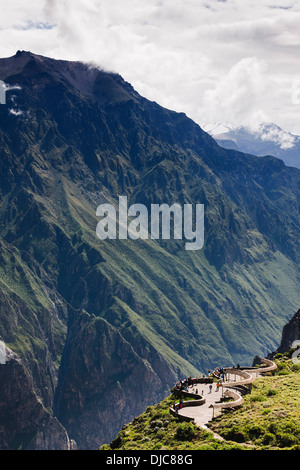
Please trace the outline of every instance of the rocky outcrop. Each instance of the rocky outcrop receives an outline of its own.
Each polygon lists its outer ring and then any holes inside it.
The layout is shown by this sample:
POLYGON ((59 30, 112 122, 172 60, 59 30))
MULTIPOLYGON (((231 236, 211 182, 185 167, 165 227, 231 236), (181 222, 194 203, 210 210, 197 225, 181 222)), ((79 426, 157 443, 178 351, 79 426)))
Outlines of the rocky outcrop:
MULTIPOLYGON (((53 399, 57 380, 57 367, 55 363, 62 354, 66 331, 66 327, 58 317, 54 302, 49 302, 49 306, 43 306, 39 300, 38 310, 26 302, 10 288, 2 284, 0 279, 0 335, 8 346, 22 359, 22 363, 31 374, 33 381, 33 386, 37 394, 42 400, 45 407, 51 407, 53 403, 53 399)), ((7 247, 4 249, 0 250, 1 255, 5 252, 10 254, 12 260, 14 255, 9 252, 7 247)), ((5 262, 0 254, 0 264, 5 267, 5 262)), ((22 272, 22 268, 20 264, 16 264, 16 269, 22 272)), ((26 277, 26 282, 30 282, 26 277)))
POLYGON ((277 353, 284 353, 289 351, 292 346, 292 343, 296 340, 300 340, 300 308, 291 319, 284 327, 282 332, 282 336, 280 344, 276 351, 271 353, 271 358, 277 353))
POLYGON ((76 315, 69 329, 66 346, 62 361, 60 383, 57 391, 55 411, 59 419, 63 423, 71 437, 75 439, 80 449, 97 449, 100 442, 109 442, 114 437, 116 430, 135 416, 137 411, 142 412, 149 403, 157 403, 168 391, 167 382, 170 388, 176 376, 165 361, 161 357, 161 367, 164 371, 164 377, 162 381, 149 362, 141 358, 119 332, 106 321, 84 312, 76 315))
POLYGON ((14 353, 10 349, 6 348, 6 355, 5 364, 0 364, 0 415, 1 419, 0 424, 0 448, 4 450, 18 449, 33 450, 68 450, 77 448, 75 442, 70 440, 65 429, 59 422, 50 412, 44 408, 42 402, 36 394, 33 388, 33 384, 31 376, 22 363, 19 357, 14 353))

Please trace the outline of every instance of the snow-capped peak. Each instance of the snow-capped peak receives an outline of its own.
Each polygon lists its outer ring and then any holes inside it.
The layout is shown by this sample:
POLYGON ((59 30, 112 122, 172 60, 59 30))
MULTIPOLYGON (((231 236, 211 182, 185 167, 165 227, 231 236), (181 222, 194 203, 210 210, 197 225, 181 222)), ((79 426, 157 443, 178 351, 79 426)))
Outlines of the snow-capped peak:
POLYGON ((204 131, 214 136, 221 134, 224 134, 233 130, 234 130, 234 126, 230 123, 217 123, 213 122, 215 123, 203 123, 201 126, 204 131))

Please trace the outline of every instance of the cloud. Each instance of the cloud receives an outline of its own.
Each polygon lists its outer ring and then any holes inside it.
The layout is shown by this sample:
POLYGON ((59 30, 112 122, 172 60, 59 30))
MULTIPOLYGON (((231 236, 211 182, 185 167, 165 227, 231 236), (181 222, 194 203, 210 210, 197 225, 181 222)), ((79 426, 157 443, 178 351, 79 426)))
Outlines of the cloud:
POLYGON ((268 74, 268 68, 266 62, 255 57, 242 59, 233 66, 227 74, 223 75, 214 85, 215 86, 205 92, 203 98, 203 107, 206 111, 208 121, 213 121, 215 116, 219 114, 224 122, 230 122, 237 126, 250 126, 254 129, 258 127, 260 123, 269 121, 273 118, 267 114, 264 108, 264 104, 272 100, 275 86, 268 74), (265 98, 262 103, 262 96, 265 98))
POLYGON ((0 22, 0 53, 2 57, 13 54, 20 48, 56 58, 92 61, 107 70, 118 72, 146 97, 174 110, 182 111, 201 124, 209 120, 220 122, 225 121, 254 126, 260 121, 270 120, 289 130, 300 134, 299 107, 292 98, 293 83, 299 79, 299 60, 297 50, 300 44, 300 2, 296 0, 205 0, 114 0, 110 2, 103 0, 29 0, 12 0, 3 6, 0 22))
POLYGON ((280 146, 280 148, 285 150, 293 148, 297 141, 296 136, 288 132, 286 132, 279 128, 275 125, 268 125, 264 126, 262 125, 257 133, 258 137, 259 137, 264 141, 269 141, 274 142, 280 146))

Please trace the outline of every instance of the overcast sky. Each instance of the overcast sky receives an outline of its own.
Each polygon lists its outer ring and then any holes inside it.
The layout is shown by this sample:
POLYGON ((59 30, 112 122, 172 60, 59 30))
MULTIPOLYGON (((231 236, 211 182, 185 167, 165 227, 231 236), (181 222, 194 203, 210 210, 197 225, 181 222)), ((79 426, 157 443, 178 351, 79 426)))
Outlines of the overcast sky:
POLYGON ((13 56, 17 50, 29 50, 35 53, 61 59, 92 61, 107 70, 120 73, 140 94, 168 108, 185 113, 201 125, 208 122, 229 122, 235 125, 256 125, 261 122, 275 122, 286 130, 300 134, 300 0, 112 0, 11 0, 1 4, 0 27, 0 57, 13 56))

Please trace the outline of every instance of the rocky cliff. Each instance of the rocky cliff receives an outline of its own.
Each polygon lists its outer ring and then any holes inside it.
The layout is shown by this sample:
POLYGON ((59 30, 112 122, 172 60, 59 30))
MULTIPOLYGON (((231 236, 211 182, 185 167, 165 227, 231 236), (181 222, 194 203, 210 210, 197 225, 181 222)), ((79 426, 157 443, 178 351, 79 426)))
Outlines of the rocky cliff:
MULTIPOLYGON (((120 427, 148 405, 163 398, 177 379, 187 375, 195 376, 214 366, 238 363, 248 365, 255 353, 263 356, 278 344, 282 327, 299 304, 299 282, 300 170, 286 167, 280 160, 270 157, 259 158, 222 148, 194 122, 182 113, 175 113, 143 98, 121 77, 87 64, 55 60, 20 50, 15 56, 0 60, 0 77, 7 85, 7 104, 0 107, 0 335, 11 351, 19 357, 15 365, 31 381, 29 399, 40 404, 37 419, 28 415, 27 426, 33 419, 32 432, 48 420, 47 443, 18 439, 18 446, 56 446, 58 431, 63 449, 69 445, 64 429, 80 448, 93 448, 112 439, 120 427), (98 205, 105 202, 117 205, 119 195, 127 196, 129 205, 142 202, 148 209, 152 203, 205 204, 205 242, 202 251, 185 251, 183 240, 99 240, 96 235, 98 205), (49 430, 56 427, 51 445, 49 430)), ((11 402, 1 409, 1 424, 10 417, 11 431, 2 424, 3 446, 15 446, 13 427, 28 435, 20 409, 20 419, 9 412, 17 398, 10 389, 11 402)))
POLYGON ((276 351, 272 353, 272 357, 277 353, 284 353, 289 351, 292 346, 293 342, 300 339, 300 308, 283 328, 281 340, 280 344, 276 351))
POLYGON ((76 443, 69 439, 66 429, 60 423, 44 406, 41 400, 35 392, 31 375, 26 369, 18 356, 6 347, 6 360, 5 364, 0 364, 0 448, 3 450, 7 449, 40 450, 67 450, 76 449, 76 443))
POLYGON ((121 426, 132 418, 132 409, 143 411, 146 402, 156 403, 166 392, 166 383, 173 384, 176 376, 166 361, 154 351, 148 353, 140 351, 138 355, 129 342, 124 339, 121 334, 104 319, 90 315, 86 312, 78 312, 73 318, 69 327, 65 350, 61 366, 55 404, 55 410, 61 421, 81 447, 89 449, 97 449, 99 442, 105 442, 108 436, 112 435, 117 425, 121 426))

